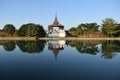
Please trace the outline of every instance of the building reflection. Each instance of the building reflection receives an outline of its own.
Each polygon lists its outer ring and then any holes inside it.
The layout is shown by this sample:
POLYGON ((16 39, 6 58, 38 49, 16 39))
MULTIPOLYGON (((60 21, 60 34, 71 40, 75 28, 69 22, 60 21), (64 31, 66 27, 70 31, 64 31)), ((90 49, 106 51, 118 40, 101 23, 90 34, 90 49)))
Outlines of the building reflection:
MULTIPOLYGON (((40 40, 36 41, 0 41, 0 46, 3 47, 4 50, 7 51, 13 51, 17 48, 24 53, 31 53, 29 54, 37 53, 41 53, 43 52, 44 54, 44 49, 46 46, 50 52, 51 50, 54 55, 55 59, 57 59, 57 57, 61 51, 64 52, 68 50, 65 50, 65 48, 69 47, 68 48, 70 49, 75 48, 80 54, 84 54, 97 55, 99 52, 101 56, 101 57, 107 59, 111 59, 115 57, 116 55, 120 53, 120 41, 115 41, 111 40, 105 41, 92 41, 94 40, 90 41, 86 40, 81 41, 83 40, 76 41, 78 40, 74 41, 70 41, 72 40, 66 41, 68 40, 64 41, 66 40, 53 40, 45 41, 40 40), (47 41, 47 46, 45 44, 47 41), (66 47, 65 46, 66 44, 66 47)), ((69 50, 67 51, 69 52, 69 50)))
POLYGON ((65 45, 66 41, 64 40, 52 40, 48 41, 48 50, 54 51, 53 52, 53 53, 55 57, 56 59, 59 53, 59 51, 64 50, 65 45))

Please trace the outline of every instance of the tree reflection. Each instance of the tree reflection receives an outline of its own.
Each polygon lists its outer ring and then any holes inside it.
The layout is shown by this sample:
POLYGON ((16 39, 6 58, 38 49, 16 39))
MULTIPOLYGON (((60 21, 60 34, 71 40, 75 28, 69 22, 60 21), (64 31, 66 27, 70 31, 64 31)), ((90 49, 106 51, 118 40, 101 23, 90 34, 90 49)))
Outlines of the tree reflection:
POLYGON ((98 49, 99 48, 95 45, 91 44, 84 44, 81 49, 81 53, 83 53, 95 55, 99 52, 98 49))
POLYGON ((70 46, 75 47, 78 52, 83 53, 95 55, 96 54, 100 51, 98 51, 98 46, 97 48, 96 44, 93 44, 82 41, 71 41, 69 44, 70 46))
POLYGON ((102 43, 102 57, 103 57, 107 59, 112 59, 116 54, 116 52, 120 52, 120 45, 119 47, 120 42, 118 41, 104 41, 104 43, 102 43))
MULTIPOLYGON (((94 40, 90 41, 91 40, 87 41, 88 40, 81 41, 83 40, 79 41, 71 41, 57 40, 59 41, 55 40, 50 41, 52 40, 48 41, 47 40, 48 46, 48 50, 53 51, 55 58, 57 58, 59 52, 63 50, 64 50, 65 45, 68 44, 72 47, 76 48, 77 51, 82 54, 88 54, 95 55, 100 52, 101 53, 101 57, 107 59, 111 59, 115 56, 117 52, 120 52, 120 41, 111 41, 113 40, 105 41, 92 41, 94 40), (99 43, 100 45, 100 46, 98 45, 99 43)), ((3 45, 4 50, 8 51, 12 51, 16 48, 16 44, 22 52, 35 53, 37 53, 42 52, 45 46, 45 41, 41 41, 41 40, 39 41, 16 41, 18 42, 14 41, 1 41, 0 44, 3 45)))
POLYGON ((31 53, 35 53, 42 52, 45 46, 44 43, 45 45, 45 41, 19 41, 18 40, 17 45, 20 49, 21 51, 31 53))
POLYGON ((16 47, 14 42, 12 41, 10 42, 8 42, 3 44, 3 48, 7 51, 13 51, 16 47))
POLYGON ((82 46, 83 48, 83 43, 81 42, 76 42, 75 45, 77 51, 80 52, 81 52, 82 46))

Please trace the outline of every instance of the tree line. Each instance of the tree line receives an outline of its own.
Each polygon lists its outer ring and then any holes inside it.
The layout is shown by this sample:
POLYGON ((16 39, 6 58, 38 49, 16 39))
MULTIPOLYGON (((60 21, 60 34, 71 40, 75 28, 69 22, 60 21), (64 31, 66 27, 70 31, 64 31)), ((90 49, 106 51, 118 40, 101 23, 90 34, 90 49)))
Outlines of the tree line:
MULTIPOLYGON (((105 20, 102 20, 102 24, 100 25, 99 25, 96 23, 82 23, 76 27, 71 27, 68 31, 67 34, 69 34, 68 32, 70 32, 74 34, 76 36, 82 35, 86 36, 86 34, 96 34, 94 33, 98 32, 102 34, 107 37, 119 37, 120 35, 120 23, 116 22, 114 19, 110 18, 106 18, 105 20)), ((32 23, 27 23, 29 24, 24 24, 18 29, 20 30, 16 30, 15 26, 11 24, 6 24, 2 30, 0 30, 9 34, 14 34, 16 31, 17 35, 22 36, 26 36, 35 37, 33 36, 41 37, 45 37, 46 35, 46 33, 42 25, 40 25, 32 23)), ((96 37, 95 35, 94 37, 96 37)))
POLYGON ((110 18, 106 18, 105 20, 102 20, 102 25, 98 25, 97 23, 87 23, 83 24, 83 23, 79 25, 76 27, 72 27, 68 30, 71 32, 75 35, 82 35, 89 34, 93 34, 97 32, 99 32, 103 34, 104 36, 109 37, 119 37, 120 35, 120 23, 116 22, 114 19, 110 18))
POLYGON ((13 35, 16 31, 17 35, 21 36, 25 36, 36 37, 34 36, 39 37, 44 37, 46 34, 44 29, 42 25, 40 25, 32 23, 27 23, 29 24, 24 24, 18 29, 20 30, 16 30, 15 26, 11 24, 7 24, 3 27, 2 31, 12 35, 13 35))

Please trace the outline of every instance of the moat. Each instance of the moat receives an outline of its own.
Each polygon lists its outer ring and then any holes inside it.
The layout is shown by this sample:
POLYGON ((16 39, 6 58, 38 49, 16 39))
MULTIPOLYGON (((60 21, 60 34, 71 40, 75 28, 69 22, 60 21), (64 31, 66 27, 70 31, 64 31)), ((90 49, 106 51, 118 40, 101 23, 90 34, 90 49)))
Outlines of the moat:
POLYGON ((39 40, 41 41, 0 41, 0 80, 81 80, 79 79, 86 80, 119 80, 120 78, 119 74, 120 74, 120 48, 120 41, 115 41, 111 40, 107 41, 101 40, 77 40, 73 41, 69 40, 65 41, 66 40, 50 40, 44 41, 39 40))

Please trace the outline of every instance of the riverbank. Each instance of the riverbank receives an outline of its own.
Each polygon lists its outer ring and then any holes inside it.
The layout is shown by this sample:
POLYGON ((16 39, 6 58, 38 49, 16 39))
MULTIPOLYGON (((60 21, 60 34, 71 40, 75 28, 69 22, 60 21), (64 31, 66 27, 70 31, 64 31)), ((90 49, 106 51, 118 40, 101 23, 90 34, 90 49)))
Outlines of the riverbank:
POLYGON ((0 37, 0 40, 116 40, 120 40, 120 37, 110 38, 101 38, 103 37, 99 38, 91 38, 81 37, 83 38, 77 37, 72 37, 58 38, 50 38, 46 37, 42 38, 38 38, 36 39, 36 37, 0 37))
POLYGON ((67 37, 63 38, 39 38, 39 40, 120 40, 120 37, 112 38, 87 38, 83 37, 85 38, 81 37, 83 38, 77 37, 67 37))
POLYGON ((0 37, 0 40, 36 40, 36 37, 0 37))

